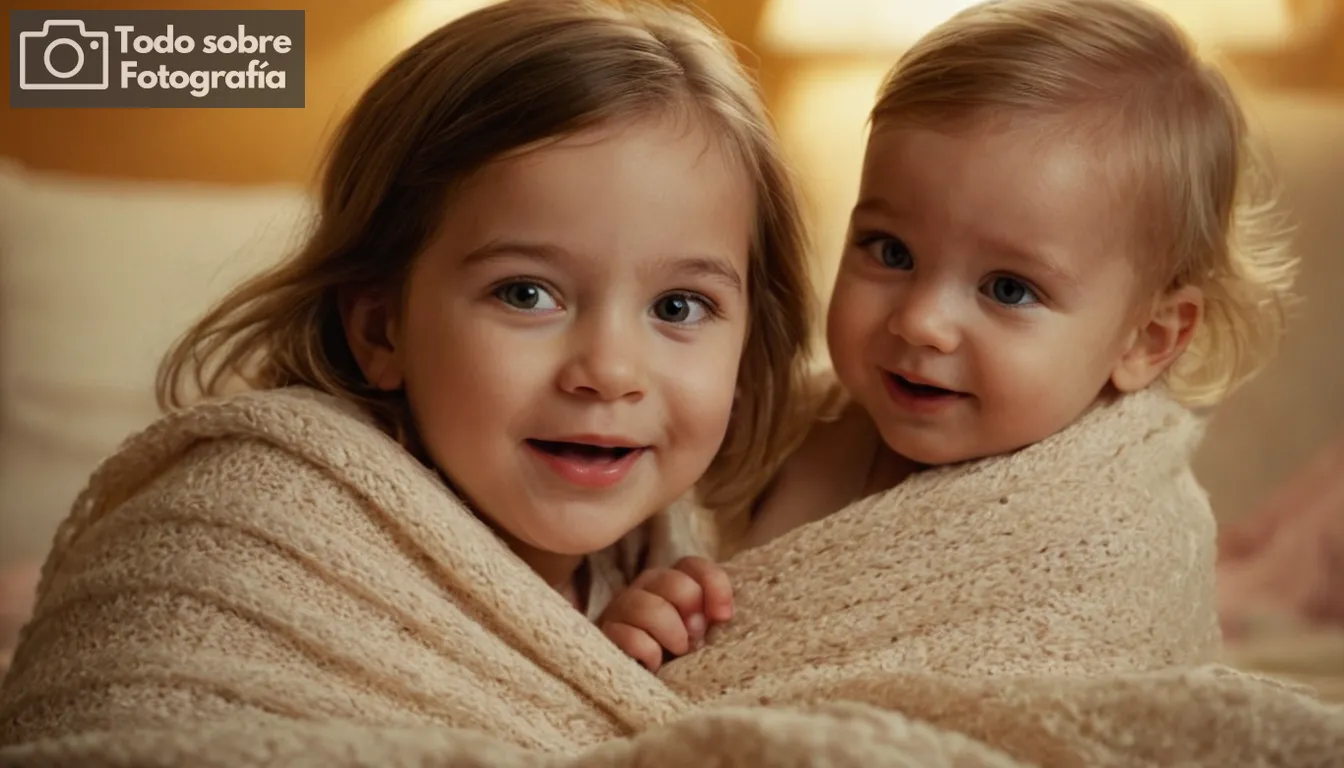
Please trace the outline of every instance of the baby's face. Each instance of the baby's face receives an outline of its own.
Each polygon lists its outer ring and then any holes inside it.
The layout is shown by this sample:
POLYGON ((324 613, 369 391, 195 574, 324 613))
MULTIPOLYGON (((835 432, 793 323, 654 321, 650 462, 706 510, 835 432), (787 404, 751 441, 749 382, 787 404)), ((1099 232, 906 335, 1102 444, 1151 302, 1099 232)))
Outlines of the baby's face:
POLYGON ((1043 439, 1071 423, 1099 396, 1134 337, 1138 250, 1131 204, 1117 190, 1119 176, 1094 149, 1058 131, 1044 136, 1038 123, 950 133, 905 126, 879 126, 870 139, 850 233, 830 305, 827 340, 838 377, 871 415, 888 445, 896 452, 925 464, 944 464, 1007 452, 1043 439))
POLYGON ((748 254, 754 223, 751 179, 715 138, 683 120, 654 120, 585 133, 488 166, 457 194, 438 236, 413 268, 400 328, 395 330, 397 359, 422 442, 435 462, 506 537, 542 552, 575 556, 603 549, 692 487, 711 463, 727 431, 748 323, 748 254))

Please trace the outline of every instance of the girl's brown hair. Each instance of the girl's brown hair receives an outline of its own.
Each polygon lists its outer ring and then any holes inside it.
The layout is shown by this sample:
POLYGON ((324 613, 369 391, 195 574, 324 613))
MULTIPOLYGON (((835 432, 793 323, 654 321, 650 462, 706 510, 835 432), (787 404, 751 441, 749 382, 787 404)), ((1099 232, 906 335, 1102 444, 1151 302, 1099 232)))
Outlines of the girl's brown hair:
POLYGON ((1091 133, 1137 183, 1136 208, 1116 214, 1137 216, 1135 227, 1151 237, 1152 257, 1140 270, 1151 284, 1163 289, 1193 284, 1203 290, 1205 314, 1185 355, 1168 373, 1166 382, 1174 395, 1191 406, 1216 403, 1264 366, 1282 337, 1296 267, 1286 222, 1275 204, 1275 193, 1233 88, 1218 67, 1200 57, 1192 41, 1166 16, 1140 0, 989 0, 959 13, 908 50, 888 76, 872 115, 874 127, 908 120, 939 124, 997 115, 1036 116, 1091 133))
POLYGON ((720 34, 687 12, 649 5, 616 6, 594 0, 506 0, 448 23, 400 55, 368 89, 345 120, 326 164, 315 228, 305 246, 289 261, 241 285, 183 335, 163 360, 156 385, 162 408, 182 407, 193 389, 202 396, 222 396, 233 379, 259 390, 303 384, 362 404, 399 435, 407 429, 404 397, 383 395, 367 385, 347 345, 337 299, 344 291, 374 285, 396 290, 441 220, 456 185, 494 159, 607 123, 681 109, 708 124, 736 154, 753 178, 757 216, 748 275, 750 326, 741 364, 734 413, 726 440, 698 489, 702 503, 713 509, 741 509, 763 488, 782 456, 796 444, 804 424, 798 417, 812 315, 799 198, 757 90, 720 34))

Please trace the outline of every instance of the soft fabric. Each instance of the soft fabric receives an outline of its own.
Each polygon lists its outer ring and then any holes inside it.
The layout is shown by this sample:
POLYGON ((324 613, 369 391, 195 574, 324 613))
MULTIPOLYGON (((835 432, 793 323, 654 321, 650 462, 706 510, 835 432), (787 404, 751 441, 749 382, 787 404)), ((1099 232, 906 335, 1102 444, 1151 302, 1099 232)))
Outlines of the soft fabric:
MULTIPOLYGON (((905 597, 903 569, 889 570, 877 590, 865 574, 867 544, 799 563, 783 559, 768 577, 749 556, 732 566, 740 582, 738 618, 706 652, 672 664, 665 683, 625 657, 583 616, 527 569, 423 467, 358 413, 310 390, 251 394, 171 415, 134 439, 99 469, 60 530, 0 700, 0 765, 39 766, 685 765, 986 766, 1255 762, 1313 766, 1344 752, 1344 715, 1280 685, 1206 667, 1148 672, 1165 663, 1197 664, 1209 650, 1204 605, 1186 605, 1193 618, 1165 627, 1167 601, 1143 586, 1199 597, 1209 588, 1191 572, 1208 556, 1197 524, 1174 546, 1118 533, 1105 519, 1181 518, 1157 481, 1170 472, 1141 473, 1154 491, 1129 518, 1110 508, 1094 513, 1088 531, 1111 531, 1112 538, 1075 538, 1075 527, 1063 527, 1057 543, 1100 553, 1115 547, 1144 565, 1081 567, 1077 558, 1056 566, 995 570, 1015 549, 981 556, 937 535, 924 541, 966 565, 937 575, 1019 600, 1018 579, 1052 589, 1046 568, 1062 567, 1093 580, 1141 580, 1130 590, 1073 584, 1020 610, 984 611, 990 595, 920 583, 926 598, 905 597), (877 603, 908 616, 885 654, 871 630, 894 626, 873 612, 877 603), (842 602, 854 612, 852 652, 833 642, 842 602), (962 613, 921 606, 951 596, 965 603, 962 613), (1136 604, 1089 607, 1094 599, 1122 594, 1136 604), (1107 608, 1126 629, 1109 628, 1095 617, 1107 608)), ((1155 460, 1185 444, 1179 414, 1154 404, 1159 416, 1122 446, 1155 460)), ((1009 492, 1009 501, 1036 499, 1049 515, 1039 478, 1003 471, 1010 463, 947 471, 1009 492)), ((870 503, 770 546, 796 553, 875 513, 870 503)), ((1148 529, 1162 536, 1185 529, 1169 522, 1148 529)), ((1120 472, 1097 487, 1129 488, 1120 472)), ((1116 465, 1137 470, 1121 449, 1116 465)), ((894 552, 914 555, 893 535, 894 552)))
POLYGON ((709 648, 671 667, 664 677, 691 695, 712 679, 717 688, 769 692, 774 686, 843 669, 850 671, 905 669, 981 675, 1024 674, 1106 674, 1202 664, 1218 658, 1219 638, 1214 581, 1216 526, 1205 495, 1189 469, 1189 459, 1200 438, 1203 421, 1156 389, 1097 407, 1054 437, 1011 454, 916 473, 899 485, 734 557, 726 566, 734 586, 738 617, 711 635, 709 648))
POLYGON ((446 722, 491 733, 524 746, 557 750, 631 731, 682 708, 673 695, 607 642, 585 617, 540 580, 450 494, 440 479, 355 410, 307 389, 244 396, 169 416, 139 435, 100 468, 60 529, 45 568, 33 620, 25 629, 0 701, 0 743, 115 724, 123 729, 226 718, 267 719, 276 715, 338 717, 399 726, 446 722))

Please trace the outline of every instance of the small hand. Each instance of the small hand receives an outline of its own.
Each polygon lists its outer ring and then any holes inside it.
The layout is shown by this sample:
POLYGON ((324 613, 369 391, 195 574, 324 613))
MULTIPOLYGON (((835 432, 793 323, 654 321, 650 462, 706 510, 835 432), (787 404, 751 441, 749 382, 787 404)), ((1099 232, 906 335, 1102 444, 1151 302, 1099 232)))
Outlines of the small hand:
POLYGON ((657 672, 668 656, 681 656, 699 647, 709 627, 730 620, 733 612, 732 589, 726 574, 719 566, 704 558, 688 557, 679 561, 671 568, 651 569, 639 575, 628 588, 616 596, 600 617, 597 625, 611 641, 652 672, 657 672))

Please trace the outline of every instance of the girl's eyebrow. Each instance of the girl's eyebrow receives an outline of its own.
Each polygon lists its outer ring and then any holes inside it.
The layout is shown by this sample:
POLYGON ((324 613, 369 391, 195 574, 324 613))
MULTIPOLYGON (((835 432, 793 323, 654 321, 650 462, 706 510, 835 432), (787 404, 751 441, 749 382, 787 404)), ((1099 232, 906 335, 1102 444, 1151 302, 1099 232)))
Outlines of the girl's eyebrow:
MULTIPOLYGON (((717 280, 737 292, 743 291, 743 280, 731 263, 724 258, 705 255, 686 255, 682 256, 669 256, 654 262, 653 270, 685 277, 701 277, 717 280)), ((500 240, 496 239, 472 250, 464 258, 462 264, 468 266, 508 257, 522 257, 550 263, 562 263, 572 260, 572 255, 565 249, 552 244, 517 240, 500 240)))
POLYGON ((521 256, 547 262, 562 262, 569 256, 565 250, 550 244, 524 241, 495 239, 472 250, 463 259, 463 265, 472 265, 497 259, 508 256, 521 256))
POLYGON ((713 279, 724 284, 735 292, 741 292, 743 288, 743 280, 732 265, 724 259, 711 256, 690 255, 690 256, 667 257, 664 269, 672 274, 713 279))

